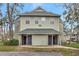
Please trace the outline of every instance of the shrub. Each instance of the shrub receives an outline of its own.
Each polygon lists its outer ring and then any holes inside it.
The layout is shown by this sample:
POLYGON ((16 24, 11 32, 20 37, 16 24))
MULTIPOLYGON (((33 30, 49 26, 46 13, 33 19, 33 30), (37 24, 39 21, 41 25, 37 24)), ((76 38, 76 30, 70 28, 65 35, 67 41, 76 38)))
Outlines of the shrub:
POLYGON ((17 46, 19 43, 20 42, 16 39, 11 39, 13 40, 8 40, 4 41, 4 45, 15 46, 17 46))

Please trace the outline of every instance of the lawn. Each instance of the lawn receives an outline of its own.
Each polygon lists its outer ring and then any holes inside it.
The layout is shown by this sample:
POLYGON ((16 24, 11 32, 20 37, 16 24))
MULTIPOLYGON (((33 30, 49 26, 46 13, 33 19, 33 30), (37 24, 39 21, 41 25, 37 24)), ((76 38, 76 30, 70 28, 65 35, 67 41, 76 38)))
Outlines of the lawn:
MULTIPOLYGON (((0 51, 3 52, 7 52, 16 51, 14 52, 18 51, 19 52, 26 51, 39 52, 51 52, 49 53, 53 52, 57 52, 62 54, 66 56, 73 56, 71 55, 75 56, 73 55, 79 56, 79 50, 75 50, 62 48, 39 48, 27 47, 14 46, 4 46, 2 42, 0 42, 0 51)), ((65 46, 77 48, 79 48, 79 43, 73 43, 69 45, 67 43, 65 46)))
POLYGON ((79 43, 74 42, 69 44, 64 44, 64 46, 76 48, 79 48, 79 43))
POLYGON ((16 48, 18 47, 14 46, 0 46, 0 51, 16 51, 16 48))
POLYGON ((2 40, 1 42, 0 40, 0 46, 4 45, 3 44, 2 40))
POLYGON ((12 52, 10 51, 15 52, 13 51, 18 52, 16 51, 20 52, 24 51, 35 52, 51 52, 49 53, 53 52, 57 52, 63 54, 61 55, 70 56, 76 56, 74 55, 79 56, 79 50, 74 50, 62 48, 32 48, 26 47, 14 46, 0 46, 0 51, 3 52, 12 52))
POLYGON ((62 48, 24 48, 26 47, 22 48, 21 52, 23 49, 23 51, 27 51, 40 52, 50 52, 51 53, 52 52, 56 52, 60 53, 65 56, 75 56, 73 55, 79 56, 79 50, 74 50, 62 48))

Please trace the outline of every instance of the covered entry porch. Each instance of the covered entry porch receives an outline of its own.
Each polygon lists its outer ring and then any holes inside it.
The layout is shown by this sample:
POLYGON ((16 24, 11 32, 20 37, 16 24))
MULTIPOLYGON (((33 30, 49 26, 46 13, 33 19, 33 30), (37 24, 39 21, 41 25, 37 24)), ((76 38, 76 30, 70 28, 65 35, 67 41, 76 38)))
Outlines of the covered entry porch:
POLYGON ((60 45, 61 41, 59 37, 60 36, 59 32, 55 31, 57 30, 51 29, 27 29, 25 30, 20 32, 19 35, 20 33, 21 38, 19 42, 20 45, 60 45))
POLYGON ((59 40, 58 35, 21 35, 21 45, 59 45, 60 41, 59 40))

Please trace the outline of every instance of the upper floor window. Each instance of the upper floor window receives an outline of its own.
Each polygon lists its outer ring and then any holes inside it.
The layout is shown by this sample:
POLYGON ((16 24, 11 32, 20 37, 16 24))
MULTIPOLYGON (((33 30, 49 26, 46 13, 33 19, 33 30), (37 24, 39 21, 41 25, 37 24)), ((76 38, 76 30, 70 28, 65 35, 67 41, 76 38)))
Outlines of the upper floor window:
POLYGON ((54 21, 50 21, 50 24, 54 24, 54 21))
POLYGON ((28 20, 26 20, 26 24, 30 24, 30 21, 28 20))
POLYGON ((38 21, 35 21, 35 24, 38 24, 38 21))
POLYGON ((41 21, 45 21, 46 20, 44 16, 42 19, 41 17, 41 21))

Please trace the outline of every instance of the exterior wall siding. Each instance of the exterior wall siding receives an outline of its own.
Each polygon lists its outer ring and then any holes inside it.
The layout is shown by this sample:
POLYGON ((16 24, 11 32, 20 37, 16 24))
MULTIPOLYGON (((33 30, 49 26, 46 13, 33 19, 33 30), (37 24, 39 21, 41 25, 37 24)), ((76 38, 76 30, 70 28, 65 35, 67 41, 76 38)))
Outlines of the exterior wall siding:
POLYGON ((52 17, 45 17, 45 21, 41 21, 41 20, 38 16, 38 19, 37 19, 34 17, 31 18, 30 16, 29 22, 30 20, 30 24, 26 24, 26 20, 28 20, 28 17, 21 17, 20 19, 20 23, 21 27, 20 25, 20 31, 21 31, 27 28, 51 28, 56 30, 59 31, 59 18, 54 17, 56 18, 52 17), (35 20, 38 20, 38 24, 35 24, 35 20), (51 21, 55 22, 53 23, 55 24, 50 24, 51 21), (42 27, 39 26, 40 24, 41 26, 42 27))
POLYGON ((32 45, 48 45, 48 35, 32 35, 32 45))

